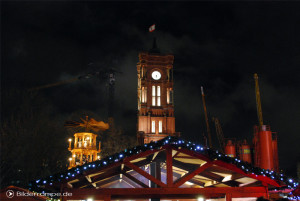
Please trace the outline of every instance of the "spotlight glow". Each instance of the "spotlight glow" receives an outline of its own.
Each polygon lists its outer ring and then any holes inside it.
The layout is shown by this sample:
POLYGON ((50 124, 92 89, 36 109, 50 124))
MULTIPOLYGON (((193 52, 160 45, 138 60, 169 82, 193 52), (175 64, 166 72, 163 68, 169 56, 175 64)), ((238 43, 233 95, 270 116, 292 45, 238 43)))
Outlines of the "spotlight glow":
POLYGON ((197 201, 204 201, 204 198, 203 197, 199 197, 198 196, 197 201))

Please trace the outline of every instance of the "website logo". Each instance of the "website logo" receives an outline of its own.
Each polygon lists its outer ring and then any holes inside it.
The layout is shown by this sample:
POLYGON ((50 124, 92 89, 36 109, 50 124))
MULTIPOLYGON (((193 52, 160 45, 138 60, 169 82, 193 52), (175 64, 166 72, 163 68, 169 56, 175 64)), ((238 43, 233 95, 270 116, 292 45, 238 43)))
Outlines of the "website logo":
POLYGON ((14 191, 10 190, 9 189, 6 193, 6 195, 9 199, 10 198, 14 197, 14 191))

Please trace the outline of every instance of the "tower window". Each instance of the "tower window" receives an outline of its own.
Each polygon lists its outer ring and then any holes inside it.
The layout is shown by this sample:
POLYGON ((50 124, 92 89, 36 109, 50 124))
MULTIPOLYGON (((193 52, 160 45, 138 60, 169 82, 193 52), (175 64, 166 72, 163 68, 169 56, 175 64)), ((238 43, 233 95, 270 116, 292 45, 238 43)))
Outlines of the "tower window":
POLYGON ((142 87, 142 94, 141 92, 142 101, 140 102, 144 103, 145 102, 144 91, 144 87, 142 87))
POLYGON ((156 87, 154 86, 152 86, 152 96, 156 96, 156 87))
POLYGON ((148 102, 147 101, 147 87, 144 87, 143 95, 144 97, 144 103, 148 102))
POLYGON ((157 106, 155 105, 160 106, 161 106, 161 90, 160 86, 152 86, 152 106, 157 106))
POLYGON ((167 104, 171 103, 170 102, 170 90, 171 89, 167 88, 167 104))
POLYGON ((159 133, 162 133, 162 120, 160 120, 159 123, 159 133))
POLYGON ((167 88, 167 104, 172 104, 173 102, 173 92, 172 88, 167 88))
POLYGON ((142 103, 146 103, 147 101, 147 87, 142 87, 142 103))
POLYGON ((155 106, 156 104, 156 86, 152 86, 152 106, 155 106))
POLYGON ((157 86, 157 106, 161 106, 161 96, 160 98, 161 94, 160 86, 157 86))
POLYGON ((155 133, 155 121, 152 121, 152 133, 155 133))

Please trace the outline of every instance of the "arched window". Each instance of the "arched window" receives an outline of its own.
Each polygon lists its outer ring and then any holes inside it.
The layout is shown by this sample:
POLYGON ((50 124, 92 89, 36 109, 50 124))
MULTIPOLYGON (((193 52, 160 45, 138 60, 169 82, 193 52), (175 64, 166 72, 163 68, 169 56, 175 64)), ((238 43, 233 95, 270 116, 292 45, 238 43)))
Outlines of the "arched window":
POLYGON ((152 121, 152 131, 150 132, 155 133, 155 121, 152 121))
POLYGON ((152 106, 161 106, 161 87, 159 86, 154 86, 153 84, 152 89, 152 106))
POLYGON ((159 123, 159 133, 160 133, 164 132, 162 130, 162 120, 160 120, 159 123))
POLYGON ((153 85, 152 88, 152 106, 156 106, 156 86, 153 85))
POLYGON ((160 86, 157 86, 157 106, 161 106, 161 90, 160 86))
POLYGON ((171 88, 167 88, 167 104, 172 104, 173 102, 173 89, 171 88))
POLYGON ((147 101, 147 87, 142 87, 142 103, 146 103, 147 101))

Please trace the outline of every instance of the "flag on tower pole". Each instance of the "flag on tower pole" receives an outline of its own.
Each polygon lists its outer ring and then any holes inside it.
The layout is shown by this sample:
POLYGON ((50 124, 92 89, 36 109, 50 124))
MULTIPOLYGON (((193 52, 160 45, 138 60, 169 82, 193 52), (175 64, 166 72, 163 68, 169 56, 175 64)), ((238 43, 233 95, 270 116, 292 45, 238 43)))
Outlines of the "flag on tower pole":
POLYGON ((153 32, 155 29, 155 24, 151 25, 149 28, 149 32, 153 32))

